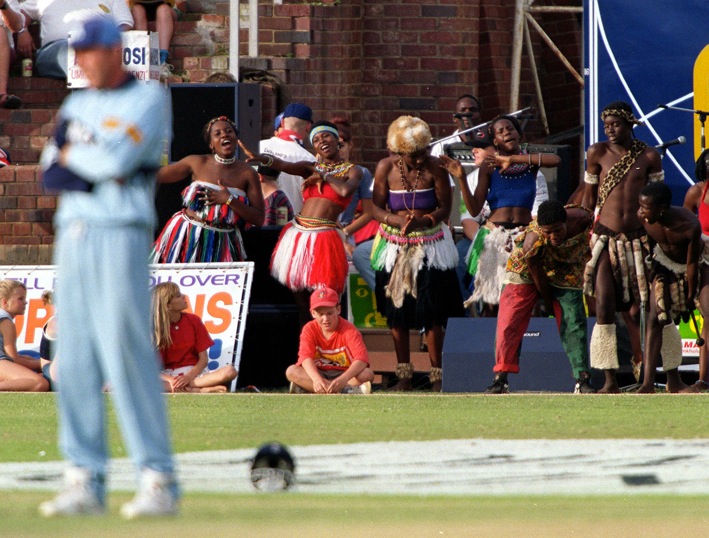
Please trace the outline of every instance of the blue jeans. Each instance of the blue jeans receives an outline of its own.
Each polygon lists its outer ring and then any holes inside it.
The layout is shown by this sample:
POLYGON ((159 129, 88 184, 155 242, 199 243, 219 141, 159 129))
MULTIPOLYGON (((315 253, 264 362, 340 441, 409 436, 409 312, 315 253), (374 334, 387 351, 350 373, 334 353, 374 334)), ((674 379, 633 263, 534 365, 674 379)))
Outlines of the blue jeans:
POLYGON ((357 245, 352 255, 352 261, 358 272, 367 283, 371 290, 375 291, 375 272, 371 265, 370 257, 373 244, 373 239, 371 240, 365 241, 357 245))
POLYGON ((467 272, 466 257, 468 251, 472 243, 472 241, 465 236, 456 243, 456 248, 458 252, 459 258, 458 264, 456 268, 456 272, 458 279, 463 299, 463 301, 467 300, 471 295, 470 284, 470 277, 467 272), (466 279, 468 282, 466 285, 466 279))
POLYGON ((68 47, 68 40, 64 39, 51 42, 41 47, 36 54, 35 68, 38 76, 50 78, 63 79, 67 79, 68 47))

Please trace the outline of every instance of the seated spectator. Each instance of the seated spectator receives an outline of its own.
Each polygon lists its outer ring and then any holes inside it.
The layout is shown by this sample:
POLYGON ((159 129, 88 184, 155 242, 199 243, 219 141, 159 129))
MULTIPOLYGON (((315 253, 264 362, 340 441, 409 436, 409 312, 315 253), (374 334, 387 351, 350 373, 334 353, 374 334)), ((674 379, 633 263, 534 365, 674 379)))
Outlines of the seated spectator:
POLYGON ((264 201, 264 226, 275 225, 284 225, 294 219, 294 213, 293 208, 286 195, 283 191, 279 189, 277 181, 279 172, 272 168, 264 166, 258 166, 258 170, 264 201))
MULTIPOLYGON (((308 136, 312 125, 312 110, 308 106, 301 103, 290 103, 282 113, 280 123, 274 122, 275 133, 273 137, 260 141, 259 153, 269 155, 289 163, 295 163, 303 161, 316 162, 316 157, 303 147, 304 141, 308 136)), ((296 214, 300 212, 303 205, 303 177, 280 170, 278 181, 279 187, 287 196, 296 214)))
MULTIPOLYGON (((70 1, 54 0, 25 0, 21 5, 25 18, 25 28, 33 21, 40 22, 40 47, 36 54, 35 71, 38 76, 61 79, 67 78, 68 66, 68 33, 78 28, 78 23, 96 15, 111 16, 121 31, 133 30, 133 19, 129 8, 125 0, 105 0, 101 3, 89 0, 74 0, 70 1)), ((22 57, 31 58, 35 47, 33 39, 28 32, 18 33, 17 48, 22 57)))
POLYGON ((49 390, 49 384, 40 373, 40 360, 19 354, 17 348, 17 330, 13 320, 18 315, 24 314, 27 305, 26 288, 22 282, 14 280, 1 280, 0 285, 0 391, 44 392, 49 390))
POLYGON ((291 382, 290 393, 347 394, 371 394, 371 383, 374 374, 369 365, 368 354, 361 334, 354 325, 340 316, 341 309, 340 298, 335 290, 328 288, 318 288, 311 294, 310 301, 311 314, 314 319, 305 325, 301 333, 298 361, 286 369, 286 377, 291 382))
POLYGON ((213 371, 205 371, 208 361, 208 350, 214 343, 202 321, 197 315, 185 312, 188 307, 186 296, 181 293, 179 286, 171 282, 165 282, 154 286, 153 293, 154 340, 163 361, 162 379, 166 392, 195 392, 204 393, 227 392, 227 385, 237 377, 237 371, 233 365, 224 366, 213 371))
MULTIPOLYGON (((57 326, 57 322, 56 315, 52 315, 43 328, 39 349, 41 370, 44 377, 48 382, 51 390, 54 390, 58 379, 57 374, 56 350, 57 326)), ((42 300, 45 307, 49 309, 53 302, 53 293, 47 289, 42 295, 42 300)))
POLYGON ((7 39, 0 38, 0 107, 8 109, 16 109, 22 107, 22 102, 20 98, 14 95, 7 93, 8 89, 8 84, 9 70, 15 59, 14 41, 12 35, 14 32, 25 33, 24 18, 20 10, 17 0, 0 0, 3 2, 0 6, 0 26, 4 27, 7 39))
POLYGON ((134 29, 144 31, 149 30, 149 23, 152 23, 158 34, 161 78, 166 78, 170 76, 173 68, 167 61, 169 57, 169 49, 174 30, 174 24, 178 19, 178 14, 184 10, 184 2, 177 2, 173 0, 129 0, 129 4, 134 21, 134 29))

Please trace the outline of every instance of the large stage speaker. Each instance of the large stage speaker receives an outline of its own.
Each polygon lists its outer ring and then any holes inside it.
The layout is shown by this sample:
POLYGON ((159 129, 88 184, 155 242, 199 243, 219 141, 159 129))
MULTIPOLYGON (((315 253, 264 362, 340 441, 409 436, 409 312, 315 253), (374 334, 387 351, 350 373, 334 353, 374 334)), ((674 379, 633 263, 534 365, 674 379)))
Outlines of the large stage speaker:
MULTIPOLYGON (((442 356, 443 370, 442 388, 444 392, 484 392, 492 382, 494 375, 492 370, 495 364, 495 338, 497 318, 450 318, 446 330, 442 356)), ((573 392, 575 384, 569 361, 562 347, 555 318, 532 318, 523 339, 520 357, 520 373, 509 375, 510 391, 532 391, 573 392)), ((591 383, 597 388, 602 386, 603 374, 593 370, 591 383)), ((588 318, 589 338, 596 319, 588 318)))
POLYGON ((280 305, 295 306, 294 293, 271 276, 269 269, 271 256, 283 226, 265 226, 263 227, 252 227, 242 233, 247 259, 255 264, 253 283, 251 288, 250 305, 265 305, 276 306, 280 305))
POLYGON ((299 316, 296 306, 278 305, 255 305, 251 304, 245 326, 244 339, 237 383, 237 389, 252 385, 261 390, 287 387, 285 372, 288 366, 295 363, 297 359, 299 340, 299 316))
POLYGON ((242 233, 244 244, 248 259, 255 264, 254 275, 251 288, 250 303, 245 329, 237 388, 253 385, 261 389, 286 387, 285 369, 296 362, 298 349, 300 328, 298 311, 292 292, 272 277, 269 271, 270 259, 282 228, 281 226, 267 226, 265 227, 253 227, 242 233))
MULTIPOLYGON (((212 84, 204 83, 179 83, 170 85, 173 115, 173 139, 169 154, 170 161, 174 162, 188 155, 210 153, 208 146, 204 141, 202 135, 203 128, 210 119, 223 115, 233 119, 239 130, 239 138, 254 151, 258 150, 261 132, 261 111, 260 88, 259 84, 227 83, 212 84)), ((239 159, 245 157, 239 149, 239 159)))
POLYGON ((531 153, 555 153, 560 157, 561 161, 558 167, 554 168, 540 168, 546 179, 549 192, 549 198, 552 200, 558 200, 565 203, 571 194, 571 159, 572 157, 571 146, 567 145, 537 144, 529 144, 526 149, 531 153))

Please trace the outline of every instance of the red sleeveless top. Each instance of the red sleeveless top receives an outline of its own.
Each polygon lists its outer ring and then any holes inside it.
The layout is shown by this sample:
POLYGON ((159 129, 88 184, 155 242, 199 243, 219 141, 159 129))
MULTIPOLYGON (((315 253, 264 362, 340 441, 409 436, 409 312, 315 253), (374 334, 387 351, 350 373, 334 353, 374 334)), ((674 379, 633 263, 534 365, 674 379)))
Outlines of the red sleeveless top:
POLYGON ((706 181, 698 206, 698 216, 703 234, 709 235, 709 205, 704 202, 707 192, 709 185, 709 181, 706 181))

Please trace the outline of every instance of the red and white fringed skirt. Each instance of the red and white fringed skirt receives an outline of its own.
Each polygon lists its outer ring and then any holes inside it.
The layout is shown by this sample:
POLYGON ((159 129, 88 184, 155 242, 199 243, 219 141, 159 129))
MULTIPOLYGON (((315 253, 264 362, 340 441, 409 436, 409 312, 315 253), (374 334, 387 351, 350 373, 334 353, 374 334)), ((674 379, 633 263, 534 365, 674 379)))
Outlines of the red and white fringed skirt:
POLYGON ((348 272, 348 264, 344 247, 342 234, 335 222, 329 220, 296 215, 295 219, 283 228, 271 258, 271 275, 285 286, 294 291, 310 290, 320 287, 330 287, 340 294, 344 291, 348 272))

